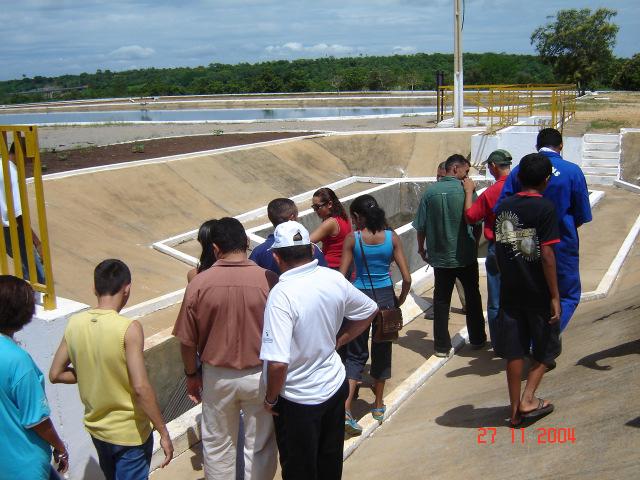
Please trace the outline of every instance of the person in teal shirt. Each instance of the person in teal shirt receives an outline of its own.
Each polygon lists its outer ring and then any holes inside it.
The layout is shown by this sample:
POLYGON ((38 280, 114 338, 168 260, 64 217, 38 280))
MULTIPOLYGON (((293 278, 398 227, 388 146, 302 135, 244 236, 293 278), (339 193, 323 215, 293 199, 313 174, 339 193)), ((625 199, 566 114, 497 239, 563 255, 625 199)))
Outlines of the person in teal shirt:
POLYGON ((34 293, 31 287, 26 281, 10 275, 0 275, 0 437, 4 439, 0 454, 0 480, 28 479, 33 480, 59 479, 58 473, 51 465, 52 449, 60 473, 66 472, 68 467, 68 454, 50 419, 50 409, 46 398, 43 375, 29 354, 15 342, 12 336, 30 322, 35 310, 34 293))
POLYGON ((486 337, 479 285, 479 273, 477 259, 477 245, 473 226, 467 225, 464 219, 464 207, 465 195, 462 182, 467 176, 470 169, 470 162, 460 154, 453 154, 445 162, 446 175, 439 181, 429 186, 422 197, 416 216, 412 224, 417 234, 418 252, 424 260, 434 268, 434 345, 435 355, 439 357, 448 357, 452 346, 448 326, 451 297, 456 278, 460 280, 463 286, 466 300, 466 320, 470 342, 474 348, 482 348, 486 341, 486 337))

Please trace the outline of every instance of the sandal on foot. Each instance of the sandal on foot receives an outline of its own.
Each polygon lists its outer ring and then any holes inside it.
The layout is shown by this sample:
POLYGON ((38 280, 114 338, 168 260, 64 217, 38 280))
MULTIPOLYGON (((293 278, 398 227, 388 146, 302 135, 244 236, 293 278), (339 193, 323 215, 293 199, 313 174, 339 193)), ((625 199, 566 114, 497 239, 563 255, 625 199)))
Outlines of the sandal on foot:
POLYGON ((358 436, 362 434, 362 428, 353 417, 350 411, 345 411, 345 432, 352 436, 358 436))
POLYGON ((553 412, 555 406, 551 403, 548 403, 545 407, 544 400, 539 398, 538 401, 538 407, 532 410, 525 412, 521 411, 520 414, 522 418, 538 418, 553 412))
POLYGON ((375 408, 371 409, 371 413, 372 417, 380 423, 382 423, 384 420, 386 410, 386 406, 384 405, 380 408, 375 408))
POLYGON ((509 423, 510 428, 515 429, 519 429, 524 427, 525 426, 523 418, 519 417, 515 422, 511 418, 507 419, 509 423))

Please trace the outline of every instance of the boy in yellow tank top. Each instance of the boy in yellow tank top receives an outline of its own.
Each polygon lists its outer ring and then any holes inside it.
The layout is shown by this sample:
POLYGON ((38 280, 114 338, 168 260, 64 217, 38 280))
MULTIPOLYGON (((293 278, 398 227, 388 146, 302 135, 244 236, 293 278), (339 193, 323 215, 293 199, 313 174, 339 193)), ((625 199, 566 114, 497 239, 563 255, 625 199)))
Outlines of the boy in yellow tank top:
POLYGON ((52 383, 77 383, 81 399, 85 407, 84 420, 85 427, 91 436, 98 454, 100 466, 107 480, 118 478, 137 479, 148 479, 153 444, 152 425, 159 431, 165 458, 162 467, 168 464, 173 454, 172 442, 156 400, 155 392, 149 382, 143 356, 144 333, 140 323, 120 315, 120 311, 128 301, 131 284, 131 275, 128 267, 120 259, 103 260, 94 270, 95 293, 98 300, 97 307, 72 316, 69 320, 64 336, 54 358, 49 374, 52 383))

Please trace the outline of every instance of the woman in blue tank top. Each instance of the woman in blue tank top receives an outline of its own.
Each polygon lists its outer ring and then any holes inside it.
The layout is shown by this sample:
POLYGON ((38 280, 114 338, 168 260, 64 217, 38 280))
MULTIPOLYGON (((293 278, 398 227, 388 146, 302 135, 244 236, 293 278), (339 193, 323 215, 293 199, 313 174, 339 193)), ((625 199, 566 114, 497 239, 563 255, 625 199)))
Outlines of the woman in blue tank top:
MULTIPOLYGON (((402 277, 402 286, 398 302, 398 306, 404 302, 410 290, 411 278, 401 241, 396 233, 388 227, 384 212, 372 195, 363 195, 356 198, 350 206, 350 214, 356 230, 345 238, 342 254, 340 272, 347 275, 351 262, 355 262, 356 276, 354 285, 370 297, 377 300, 379 307, 384 308, 394 307, 395 302, 395 293, 390 273, 390 264, 395 260, 402 277)), ((357 385, 362 379, 362 372, 369 357, 369 329, 343 347, 340 352, 344 362, 349 386, 349 395, 346 401, 345 428, 346 432, 352 435, 359 435, 363 430, 351 414, 351 404, 355 396, 357 385)), ((371 366, 370 373, 374 380, 375 404, 371 411, 372 416, 381 423, 384 419, 385 407, 383 400, 385 381, 391 377, 391 362, 392 342, 371 344, 371 366)), ((374 322, 372 326, 374 334, 377 326, 374 322)))

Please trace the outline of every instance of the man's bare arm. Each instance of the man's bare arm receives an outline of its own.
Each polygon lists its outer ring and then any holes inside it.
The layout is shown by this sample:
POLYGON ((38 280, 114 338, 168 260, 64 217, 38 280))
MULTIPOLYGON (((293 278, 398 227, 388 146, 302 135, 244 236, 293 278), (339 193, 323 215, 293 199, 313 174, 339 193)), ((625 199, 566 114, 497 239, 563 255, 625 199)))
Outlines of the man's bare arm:
POLYGON ((54 384, 56 383, 73 384, 77 383, 77 378, 75 370, 70 365, 71 363, 65 338, 63 338, 55 354, 50 368, 49 375, 50 382, 54 384))
POLYGON ((424 232, 418 231, 417 230, 416 235, 418 250, 417 250, 421 257, 422 257, 423 261, 427 262, 427 256, 425 248, 426 235, 424 232))
POLYGON ((161 466, 162 467, 166 466, 171 460, 173 456, 173 446, 168 431, 157 402, 155 392, 148 379, 144 358, 143 350, 144 346, 144 334, 140 322, 133 320, 125 333, 125 352, 127 367, 132 388, 134 392, 136 402, 149 418, 160 435, 160 443, 165 455, 165 459, 161 466))
POLYGON ((367 329, 377 314, 379 309, 376 309, 374 313, 370 317, 365 320, 359 321, 351 321, 347 319, 344 320, 341 327, 338 332, 336 338, 336 349, 346 344, 355 338, 367 329))
POLYGON ((189 398, 196 404, 201 402, 202 380, 202 375, 197 366, 197 347, 181 344, 181 354, 185 373, 187 380, 187 390, 189 398))
POLYGON ((545 278, 551 297, 551 314, 550 323, 557 323, 560 319, 561 311, 560 298, 557 279, 556 262, 554 250, 551 245, 542 245, 541 249, 542 265, 545 278))
POLYGON ((265 409, 276 416, 277 414, 271 409, 277 401, 278 397, 284 386, 288 369, 288 364, 280 362, 273 362, 269 361, 267 367, 267 386, 265 396, 265 409))

